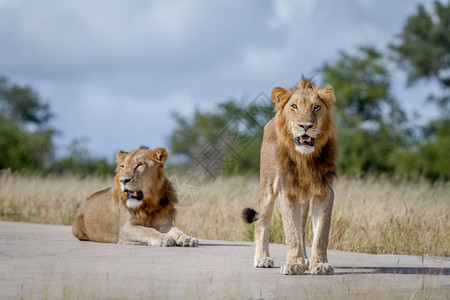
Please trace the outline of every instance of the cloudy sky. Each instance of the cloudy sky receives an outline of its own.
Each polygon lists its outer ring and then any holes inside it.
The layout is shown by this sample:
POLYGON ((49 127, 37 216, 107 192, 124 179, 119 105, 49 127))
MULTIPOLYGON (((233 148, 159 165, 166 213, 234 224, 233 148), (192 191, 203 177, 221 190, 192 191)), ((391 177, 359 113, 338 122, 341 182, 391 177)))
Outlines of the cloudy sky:
MULTIPOLYGON (((188 116, 196 107, 202 110, 214 108, 216 103, 232 98, 251 100, 261 92, 269 95, 274 86, 291 87, 303 74, 308 77, 317 74, 316 69, 326 61, 333 62, 341 49, 352 53, 359 44, 371 44, 383 48, 395 39, 408 16, 414 13, 419 2, 430 8, 433 1, 405 0, 351 0, 347 1, 325 0, 222 1, 196 0, 155 1, 135 0, 122 1, 48 0, 0 0, 0 75, 6 76, 13 82, 32 86, 45 101, 49 102, 55 117, 52 124, 63 133, 56 141, 62 147, 75 138, 88 138, 88 148, 92 154, 111 158, 120 149, 129 150, 144 144, 151 147, 167 146, 168 137, 175 124, 170 115, 173 110, 188 116)), ((403 75, 396 74, 394 92, 403 106, 410 112, 418 109, 426 94, 427 85, 423 84, 409 90, 405 89, 403 75)), ((422 118, 429 118, 433 113, 431 106, 429 110, 421 110, 422 118)))

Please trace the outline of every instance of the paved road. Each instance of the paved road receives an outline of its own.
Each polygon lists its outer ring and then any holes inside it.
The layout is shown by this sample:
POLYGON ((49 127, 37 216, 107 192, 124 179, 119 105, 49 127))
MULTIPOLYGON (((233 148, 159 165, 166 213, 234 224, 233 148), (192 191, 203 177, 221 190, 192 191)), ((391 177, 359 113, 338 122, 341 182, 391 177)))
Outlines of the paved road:
MULTIPOLYGON (((80 242, 71 235, 71 227, 5 222, 0 222, 0 299, 31 298, 69 299, 116 298, 148 299, 157 298, 198 299, 232 298, 247 299, 251 298, 278 299, 345 299, 349 298, 368 299, 392 298, 399 299, 443 298, 450 299, 450 258, 441 258, 389 255, 371 255, 329 250, 329 260, 335 266, 337 274, 332 276, 313 276, 308 274, 300 276, 281 276, 278 269, 256 269, 252 267, 253 247, 252 243, 200 240, 199 248, 164 248, 80 242)), ((270 249, 277 268, 283 263, 286 255, 284 245, 273 244, 270 249)))

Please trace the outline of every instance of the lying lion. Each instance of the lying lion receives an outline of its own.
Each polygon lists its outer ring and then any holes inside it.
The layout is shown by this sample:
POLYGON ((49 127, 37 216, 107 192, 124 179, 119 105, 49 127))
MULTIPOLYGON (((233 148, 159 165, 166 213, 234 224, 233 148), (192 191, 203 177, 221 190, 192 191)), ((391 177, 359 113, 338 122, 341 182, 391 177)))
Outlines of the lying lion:
POLYGON ((265 125, 261 151, 259 207, 260 213, 250 208, 244 209, 243 214, 244 220, 249 223, 258 220, 255 226, 255 249, 254 266, 260 268, 273 268, 274 262, 269 253, 269 230, 275 199, 279 197, 287 249, 287 260, 280 273, 287 275, 303 274, 308 267, 304 230, 310 203, 312 203, 313 242, 309 268, 312 274, 333 274, 334 270, 327 260, 327 249, 331 216, 334 198, 333 181, 336 176, 336 140, 333 119, 333 104, 335 98, 332 86, 321 89, 308 80, 303 78, 294 89, 288 90, 278 87, 274 88, 271 95, 276 111, 276 116, 265 125))
POLYGON ((99 242, 129 244, 140 244, 156 246, 183 246, 194 247, 198 245, 198 240, 185 234, 173 225, 176 212, 174 205, 177 201, 176 194, 169 180, 165 177, 164 166, 168 153, 163 147, 150 150, 146 147, 141 147, 128 153, 122 151, 117 154, 117 163, 116 174, 113 187, 95 193, 88 198, 85 205, 75 219, 72 230, 74 236, 81 240, 87 240, 99 242))

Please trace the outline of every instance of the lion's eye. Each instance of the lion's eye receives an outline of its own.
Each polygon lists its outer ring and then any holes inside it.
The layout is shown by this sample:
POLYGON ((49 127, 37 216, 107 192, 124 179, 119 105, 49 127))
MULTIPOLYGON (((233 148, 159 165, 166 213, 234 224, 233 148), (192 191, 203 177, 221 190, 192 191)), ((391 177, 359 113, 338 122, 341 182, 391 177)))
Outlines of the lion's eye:
POLYGON ((138 163, 136 167, 136 169, 143 169, 141 168, 145 165, 142 163, 138 163))
POLYGON ((319 105, 315 105, 313 108, 314 112, 316 112, 320 110, 321 106, 319 105))
POLYGON ((296 110, 298 108, 296 104, 292 104, 291 107, 292 108, 296 110))
POLYGON ((124 165, 120 165, 120 169, 123 169, 124 167, 124 165))

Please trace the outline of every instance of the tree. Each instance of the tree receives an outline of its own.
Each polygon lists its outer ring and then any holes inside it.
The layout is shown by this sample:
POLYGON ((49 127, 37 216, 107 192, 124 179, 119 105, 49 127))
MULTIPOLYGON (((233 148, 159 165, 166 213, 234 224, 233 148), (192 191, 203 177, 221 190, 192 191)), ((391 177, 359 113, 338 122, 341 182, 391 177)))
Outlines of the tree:
POLYGON ((352 174, 363 174, 369 172, 392 172, 394 167, 388 157, 396 147, 401 146, 404 142, 405 127, 404 126, 406 118, 398 103, 391 92, 390 83, 390 73, 388 69, 387 62, 381 53, 373 47, 359 47, 355 56, 342 51, 336 62, 332 63, 325 63, 319 70, 324 81, 332 84, 334 88, 336 97, 336 121, 339 145, 338 167, 341 172, 352 174))
POLYGON ((21 170, 25 169, 32 170, 36 169, 39 165, 38 157, 29 151, 30 142, 28 134, 20 129, 17 125, 11 122, 4 122, 0 122, 0 169, 9 168, 13 170, 21 170))
POLYGON ((84 177, 89 175, 104 176, 113 176, 116 165, 104 158, 95 158, 90 155, 86 146, 87 144, 87 139, 75 139, 68 145, 68 154, 57 160, 49 167, 48 172, 55 174, 59 174, 68 173, 77 174, 84 177))
POLYGON ((2 154, 0 161, 0 169, 7 168, 14 170, 36 170, 44 168, 50 164, 53 158, 53 139, 54 131, 49 124, 52 117, 48 104, 42 102, 36 92, 29 87, 12 84, 4 77, 0 77, 0 150, 2 154))
POLYGON ((12 120, 21 126, 34 125, 40 129, 49 128, 49 122, 53 116, 50 110, 48 103, 44 103, 37 94, 31 87, 18 85, 9 83, 5 77, 0 77, 0 111, 3 116, 12 120))
POLYGON ((399 37, 399 42, 390 46, 394 54, 394 60, 408 73, 408 84, 412 85, 422 79, 436 80, 442 88, 442 94, 433 94, 428 97, 437 104, 440 110, 440 115, 438 119, 432 121, 422 129, 422 132, 416 140, 411 143, 409 148, 398 152, 395 157, 396 163, 396 173, 409 178, 424 175, 433 180, 442 179, 446 180, 450 179, 450 83, 450 1, 445 4, 435 0, 434 10, 430 13, 425 10, 423 6, 419 5, 416 13, 408 18, 399 37))
POLYGON ((174 132, 170 135, 169 140, 172 155, 176 156, 178 162, 189 167, 193 167, 196 163, 196 159, 203 148, 209 144, 214 144, 218 142, 218 133, 223 130, 231 119, 235 111, 239 109, 234 102, 229 102, 218 105, 217 112, 203 112, 196 110, 190 119, 181 115, 174 111, 172 115, 177 124, 174 132))
POLYGON ((403 69, 405 69, 408 75, 408 83, 413 84, 422 79, 436 79, 444 90, 444 95, 440 96, 434 95, 430 98, 436 101, 441 107, 446 108, 448 114, 448 105, 450 97, 449 93, 450 83, 450 1, 445 4, 435 1, 434 4, 434 12, 428 13, 422 5, 419 5, 416 13, 408 18, 399 37, 399 42, 390 46, 395 55, 394 58, 403 69))
POLYGON ((201 166, 206 172, 215 173, 207 167, 211 164, 219 163, 220 174, 240 174, 257 173, 259 169, 260 148, 262 139, 263 126, 274 116, 273 105, 268 98, 267 105, 256 104, 244 105, 232 100, 218 104, 216 110, 212 112, 202 112, 198 110, 190 118, 173 113, 177 126, 169 138, 171 154, 175 156, 175 161, 184 168, 195 168, 201 166), (208 158, 212 160, 207 162, 208 158))
POLYGON ((30 86, 21 86, 10 82, 4 77, 0 77, 0 169, 7 169, 25 171, 36 171, 58 173, 73 173, 84 176, 92 174, 101 175, 112 175, 115 167, 107 159, 91 157, 82 140, 74 140, 69 147, 70 153, 66 156, 59 159, 55 159, 53 138, 56 131, 50 125, 53 114, 48 103, 43 102, 37 93, 30 86))

